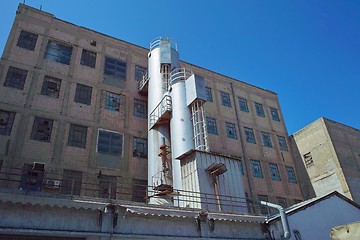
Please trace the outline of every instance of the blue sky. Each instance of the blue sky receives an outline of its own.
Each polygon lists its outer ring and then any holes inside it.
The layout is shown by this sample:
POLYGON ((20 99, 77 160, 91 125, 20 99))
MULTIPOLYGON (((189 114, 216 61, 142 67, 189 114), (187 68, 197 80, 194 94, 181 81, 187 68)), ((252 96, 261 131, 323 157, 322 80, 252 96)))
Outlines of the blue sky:
MULTIPOLYGON (((333 0, 304 0, 300 1, 280 0, 274 1, 242 0, 184 0, 180 1, 162 0, 106 0, 72 0, 26 0, 26 4, 50 12, 58 18, 148 48, 148 43, 157 36, 170 36, 178 42, 181 59, 194 64, 277 93, 279 98, 289 134, 293 133, 322 116, 356 128, 360 128, 360 0, 347 1, 333 0)), ((13 22, 18 4, 24 1, 8 0, 1 1, 0 20, 0 48, 1 53, 13 22)))

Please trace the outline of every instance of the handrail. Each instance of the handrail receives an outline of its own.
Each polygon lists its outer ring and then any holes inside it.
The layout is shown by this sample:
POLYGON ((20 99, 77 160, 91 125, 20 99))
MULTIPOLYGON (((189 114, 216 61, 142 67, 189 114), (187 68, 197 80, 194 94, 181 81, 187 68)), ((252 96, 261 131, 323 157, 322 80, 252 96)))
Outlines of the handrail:
POLYGON ((138 86, 138 90, 141 91, 144 86, 148 83, 149 79, 148 73, 146 73, 141 77, 143 78, 139 81, 138 86))
POLYGON ((172 85, 176 83, 176 82, 183 81, 187 80, 193 73, 190 69, 182 68, 177 68, 170 72, 170 85, 172 85))
POLYGON ((150 120, 149 129, 151 128, 166 111, 172 111, 172 100, 170 95, 165 95, 159 103, 150 114, 149 116, 150 120))
POLYGON ((166 41, 170 42, 170 47, 177 51, 178 51, 177 43, 172 39, 168 37, 161 36, 156 38, 150 42, 150 51, 151 51, 159 47, 160 46, 162 41, 166 41))

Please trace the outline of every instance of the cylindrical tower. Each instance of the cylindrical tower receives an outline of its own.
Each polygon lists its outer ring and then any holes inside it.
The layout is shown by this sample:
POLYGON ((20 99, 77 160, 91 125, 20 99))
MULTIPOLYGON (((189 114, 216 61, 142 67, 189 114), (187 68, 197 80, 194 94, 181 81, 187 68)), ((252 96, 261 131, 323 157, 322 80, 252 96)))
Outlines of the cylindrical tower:
MULTIPOLYGON (((179 67, 179 55, 177 51, 176 43, 167 37, 158 37, 150 43, 150 51, 148 55, 148 74, 149 78, 148 93, 148 126, 149 130, 148 135, 148 184, 153 187, 148 191, 153 193, 153 190, 163 190, 172 186, 172 175, 171 162, 167 163, 166 160, 171 161, 171 159, 166 153, 170 147, 170 131, 171 103, 171 98, 168 92, 169 74, 171 70, 179 67)), ((150 202, 155 203, 159 203, 159 199, 151 197, 150 202)))

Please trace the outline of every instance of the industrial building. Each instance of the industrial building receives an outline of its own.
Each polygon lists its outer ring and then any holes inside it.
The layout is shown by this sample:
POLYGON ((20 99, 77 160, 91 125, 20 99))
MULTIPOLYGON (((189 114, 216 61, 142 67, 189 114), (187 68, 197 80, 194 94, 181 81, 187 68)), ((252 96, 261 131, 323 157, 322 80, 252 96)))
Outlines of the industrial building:
MULTIPOLYGON (((303 200, 289 142, 287 130, 276 93, 246 83, 179 60, 179 47, 171 38, 161 37, 151 41, 149 49, 132 44, 56 18, 51 14, 20 4, 0 62, 0 163, 2 180, 1 187, 61 196, 69 195, 170 205, 204 209, 213 204, 217 210, 223 210, 239 199, 249 198, 276 203, 285 207, 303 200), (207 194, 214 194, 214 199, 207 203, 207 194)), ((241 202, 237 207, 244 213, 267 213, 266 209, 256 210, 241 202)))
POLYGON ((322 117, 290 136, 293 154, 299 176, 303 180, 300 185, 302 189, 305 198, 310 198, 327 194, 333 191, 339 192, 355 202, 360 203, 360 130, 322 117))

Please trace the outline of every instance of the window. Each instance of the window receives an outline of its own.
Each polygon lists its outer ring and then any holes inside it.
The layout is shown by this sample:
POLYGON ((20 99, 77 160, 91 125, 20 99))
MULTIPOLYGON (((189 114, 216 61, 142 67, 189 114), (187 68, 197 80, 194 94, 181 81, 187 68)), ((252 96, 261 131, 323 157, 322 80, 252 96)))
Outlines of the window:
POLYGON ((227 107, 231 107, 230 95, 229 94, 224 92, 220 92, 221 97, 222 105, 227 107))
POLYGON ((115 111, 119 111, 120 109, 120 95, 114 93, 108 92, 106 92, 105 101, 105 109, 115 111))
POLYGON ((259 103, 255 103, 255 107, 257 115, 261 117, 265 117, 264 108, 263 110, 263 105, 259 103))
POLYGON ((38 117, 35 117, 32 129, 31 138, 33 140, 43 141, 46 142, 50 142, 51 138, 52 129, 53 125, 53 120, 46 119, 38 117))
POLYGON ((55 41, 49 40, 45 54, 44 58, 50 61, 56 62, 64 64, 69 65, 70 63, 72 52, 72 46, 68 46, 61 43, 55 41))
POLYGON ((43 185, 44 175, 44 164, 34 165, 36 164, 28 164, 24 163, 20 179, 19 188, 20 190, 35 191, 41 191, 42 183, 43 185))
POLYGON ((278 137, 279 147, 280 145, 280 150, 288 151, 288 149, 285 137, 281 136, 276 136, 278 137))
POLYGON ((112 155, 117 156, 122 156, 123 142, 123 134, 111 131, 103 130, 99 129, 98 136, 98 140, 97 151, 102 154, 112 155))
POLYGON ((147 102, 141 100, 135 99, 134 102, 134 115, 138 117, 145 118, 147 118, 147 102))
POLYGON ((275 108, 270 107, 270 111, 272 118, 272 120, 276 121, 280 121, 279 114, 278 115, 278 110, 275 108))
POLYGON ((272 180, 281 181, 279 170, 277 165, 275 164, 269 163, 269 167, 271 178, 272 180))
POLYGON ((132 182, 132 201, 139 202, 146 202, 146 191, 148 183, 147 180, 133 179, 132 182))
POLYGON ((250 143, 256 144, 255 137, 253 131, 253 129, 248 128, 244 127, 246 141, 250 143))
POLYGON ((0 110, 0 135, 8 135, 8 137, 11 133, 12 128, 15 116, 15 112, 10 112, 2 110, 0 110))
POLYGON ((295 183, 295 184, 297 183, 296 176, 294 170, 294 168, 292 167, 286 166, 286 170, 288 177, 288 181, 291 183, 295 183))
POLYGON ((96 62, 96 53, 88 50, 83 49, 82 52, 82 54, 80 64, 86 66, 93 68, 95 68, 96 62))
POLYGON ((206 88, 206 95, 207 101, 212 102, 213 102, 212 92, 211 88, 207 87, 206 88))
POLYGON ((105 58, 105 63, 104 74, 110 76, 112 76, 121 80, 126 80, 126 62, 108 57, 105 58))
POLYGON ((68 141, 68 146, 71 146, 81 148, 86 148, 87 129, 87 127, 71 124, 70 127, 68 141))
POLYGON ((273 147, 272 144, 271 137, 269 133, 264 132, 260 133, 262 134, 262 138, 263 144, 264 146, 272 148, 273 147))
MULTIPOLYGON (((261 205, 260 208, 260 213, 263 214, 269 214, 270 212, 268 207, 263 205, 261 205)), ((268 198, 267 195, 260 195, 259 193, 258 198, 259 199, 257 200, 262 201, 268 202, 268 198)))
POLYGON ((21 69, 13 67, 10 66, 8 70, 6 78, 4 83, 3 86, 8 87, 15 88, 21 90, 23 90, 24 86, 28 71, 26 70, 21 69))
POLYGON ((86 86, 87 85, 77 84, 76 89, 75 98, 74 100, 75 102, 84 104, 89 105, 91 104, 92 91, 92 87, 86 86))
POLYGON ((306 153, 304 156, 303 154, 305 165, 307 168, 313 166, 314 164, 314 162, 312 156, 310 152, 306 153))
POLYGON ((136 65, 135 68, 135 79, 136 81, 140 81, 144 78, 142 77, 147 75, 147 69, 136 65))
POLYGON ((206 122, 207 132, 212 134, 216 134, 216 135, 218 134, 217 129, 216 120, 214 118, 206 117, 206 122))
POLYGON ((285 198, 280 197, 276 197, 276 201, 278 204, 279 205, 283 207, 284 208, 288 207, 287 206, 287 202, 285 198))
POLYGON ((236 129, 234 124, 226 122, 226 129, 228 138, 238 139, 237 138, 236 133, 236 129))
POLYGON ((263 178, 263 174, 262 172, 261 165, 260 161, 255 160, 251 160, 251 165, 253 176, 259 178, 263 178))
POLYGON ((107 198, 116 199, 117 182, 117 178, 114 176, 110 176, 101 174, 101 175, 97 176, 99 177, 99 197, 102 198, 107 198))
POLYGON ((45 76, 44 79, 41 91, 41 94, 44 95, 56 98, 59 98, 59 94, 61 85, 61 79, 54 78, 49 76, 45 76))
POLYGON ((22 30, 20 33, 19 40, 18 38, 17 46, 23 48, 30 50, 34 50, 37 41, 38 35, 22 30))
POLYGON ((148 155, 147 150, 147 139, 139 138, 134 137, 133 140, 133 156, 136 157, 147 158, 148 155))
POLYGON ((243 164, 242 166, 242 162, 240 159, 240 171, 242 175, 244 175, 243 164))
POLYGON ((249 112, 248 106, 247 104, 247 100, 242 98, 238 98, 239 100, 240 110, 244 112, 249 112))
POLYGON ((61 192, 62 194, 75 195, 80 195, 81 191, 82 177, 82 173, 83 172, 64 169, 63 172, 63 176, 61 184, 61 192))

